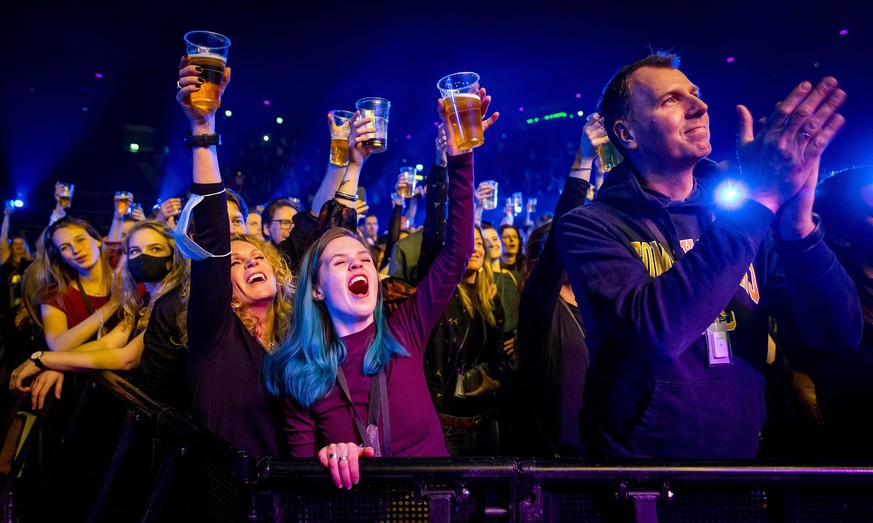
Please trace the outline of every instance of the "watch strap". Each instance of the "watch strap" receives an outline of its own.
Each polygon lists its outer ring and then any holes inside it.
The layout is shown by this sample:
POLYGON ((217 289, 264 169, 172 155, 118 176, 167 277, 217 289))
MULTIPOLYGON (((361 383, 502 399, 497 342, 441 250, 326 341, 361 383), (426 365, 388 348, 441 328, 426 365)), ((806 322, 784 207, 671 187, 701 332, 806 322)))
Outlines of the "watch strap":
POLYGON ((194 147, 207 147, 221 145, 221 138, 219 134, 208 134, 192 135, 189 131, 184 140, 185 144, 190 150, 194 147))
POLYGON ((47 370, 46 365, 41 361, 42 351, 37 351, 32 354, 30 358, 33 363, 42 370, 47 370))

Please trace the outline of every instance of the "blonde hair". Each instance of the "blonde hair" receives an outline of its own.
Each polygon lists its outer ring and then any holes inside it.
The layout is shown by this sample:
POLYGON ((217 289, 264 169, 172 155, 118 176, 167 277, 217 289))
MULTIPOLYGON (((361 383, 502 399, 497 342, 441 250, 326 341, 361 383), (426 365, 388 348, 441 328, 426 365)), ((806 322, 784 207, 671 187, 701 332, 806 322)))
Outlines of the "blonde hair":
MULTIPOLYGON (((278 342, 282 341, 290 335, 291 318, 294 295, 294 285, 293 276, 288 264, 272 243, 263 240, 254 235, 239 235, 233 234, 231 238, 231 243, 235 241, 242 241, 252 244, 264 254, 267 261, 271 264, 276 282, 276 293, 271 306, 273 313, 273 337, 278 342)), ((255 336, 256 321, 253 315, 239 303, 238 299, 234 295, 231 299, 231 307, 243 323, 247 330, 255 336)))
POLYGON ((150 295, 148 305, 143 308, 143 300, 139 293, 139 286, 127 270, 127 256, 124 257, 122 269, 122 304, 123 316, 122 323, 135 323, 135 332, 142 332, 147 326, 154 303, 163 295, 180 285, 188 271, 189 263, 177 248, 172 229, 165 223, 150 219, 139 221, 131 228, 124 242, 124 251, 127 255, 130 240, 134 233, 142 229, 150 229, 161 235, 167 242, 168 246, 172 252, 172 262, 170 272, 162 279, 161 284, 155 295, 150 295))

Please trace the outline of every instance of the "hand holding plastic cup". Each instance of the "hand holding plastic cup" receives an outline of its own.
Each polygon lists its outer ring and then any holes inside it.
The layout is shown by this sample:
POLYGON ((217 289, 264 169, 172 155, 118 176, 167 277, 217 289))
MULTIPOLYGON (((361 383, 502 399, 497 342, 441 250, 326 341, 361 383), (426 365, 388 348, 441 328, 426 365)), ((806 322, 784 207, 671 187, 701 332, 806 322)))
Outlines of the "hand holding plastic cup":
POLYGON ((624 159, 612 143, 608 142, 607 143, 597 146, 596 150, 602 170, 604 173, 608 172, 624 159))
POLYGON ((399 174, 396 188, 399 195, 405 198, 412 198, 416 188, 417 180, 417 169, 413 166, 405 166, 400 168, 400 174, 399 174))
MULTIPOLYGON (((604 173, 608 172, 624 159, 622 156, 611 142, 607 142, 596 146, 595 148, 601 168, 604 173)), ((587 116, 586 120, 596 119, 602 126, 603 122, 602 116, 597 113, 592 113, 587 116)))
POLYGON ((228 51, 231 41, 225 36, 217 33, 206 31, 191 31, 184 35, 189 65, 194 65, 203 69, 199 76, 204 80, 199 89, 190 95, 192 105, 206 111, 212 111, 221 106, 221 88, 228 56, 228 51))
POLYGON ((371 152, 376 153, 384 152, 387 148, 387 130, 391 103, 387 99, 376 97, 366 97, 358 100, 355 105, 356 109, 360 112, 360 118, 373 118, 373 121, 368 125, 372 125, 374 129, 374 137, 366 142, 365 145, 371 148, 371 152))
POLYGON ((514 214, 516 215, 522 212, 523 208, 523 195, 520 191, 512 194, 512 198, 514 210, 514 214))
POLYGON ((457 148, 463 150, 469 150, 484 144, 484 137, 482 119, 481 102, 479 95, 479 75, 474 72, 461 72, 447 75, 436 84, 444 101, 444 109, 448 123, 451 125, 457 148))
POLYGON ((537 200, 537 198, 532 197, 527 199, 527 211, 528 213, 532 213, 536 212, 537 200))
POLYGON ((354 116, 354 112, 343 110, 330 110, 331 123, 330 132, 331 137, 329 162, 335 166, 346 167, 349 163, 349 145, 348 140, 350 133, 350 119, 354 116))
POLYGON ((498 182, 493 180, 485 180, 480 183, 480 187, 485 186, 491 189, 490 195, 485 198, 483 198, 482 202, 484 210, 492 210, 497 207, 498 197, 498 182))
POLYGON ((71 205, 71 201, 73 196, 75 185, 71 183, 66 183, 58 181, 55 185, 55 196, 62 208, 69 208, 71 205))
POLYGON ((130 207, 133 202, 133 193, 126 191, 117 191, 114 196, 116 213, 121 216, 126 215, 130 213, 130 207))

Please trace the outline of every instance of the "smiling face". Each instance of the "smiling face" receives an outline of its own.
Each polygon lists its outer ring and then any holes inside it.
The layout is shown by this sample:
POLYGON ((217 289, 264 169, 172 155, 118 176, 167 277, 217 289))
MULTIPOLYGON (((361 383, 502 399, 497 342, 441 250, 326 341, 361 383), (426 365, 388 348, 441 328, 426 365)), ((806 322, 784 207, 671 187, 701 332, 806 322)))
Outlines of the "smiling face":
POLYGON ((237 240, 231 242, 231 280, 234 297, 245 307, 271 303, 276 293, 276 281, 272 266, 267 260, 263 252, 254 245, 245 241, 237 240))
POLYGON ((502 246, 499 235, 497 230, 489 227, 482 230, 484 237, 484 244, 489 253, 492 260, 496 260, 499 259, 502 253, 502 246))
POLYGON ((477 273, 483 266, 485 258, 485 248, 482 236, 478 229, 474 229, 474 249, 466 268, 466 272, 468 276, 477 273))
POLYGON ((634 71, 630 78, 631 92, 629 117, 617 121, 614 130, 636 165, 642 169, 652 166, 676 166, 682 168, 693 165, 711 152, 708 107, 700 98, 699 89, 679 70, 667 67, 656 67, 646 66, 634 71))
POLYGON ((313 287, 313 299, 324 302, 337 332, 341 337, 361 330, 373 321, 373 315, 378 299, 379 284, 378 274, 369 248, 355 238, 348 236, 343 236, 330 241, 325 248, 318 263, 318 281, 313 287))
POLYGON ((100 258, 100 241, 90 236, 86 230, 77 226, 68 226, 57 229, 52 235, 52 243, 54 247, 60 254, 63 260, 75 270, 81 274, 85 274, 95 266, 100 258))

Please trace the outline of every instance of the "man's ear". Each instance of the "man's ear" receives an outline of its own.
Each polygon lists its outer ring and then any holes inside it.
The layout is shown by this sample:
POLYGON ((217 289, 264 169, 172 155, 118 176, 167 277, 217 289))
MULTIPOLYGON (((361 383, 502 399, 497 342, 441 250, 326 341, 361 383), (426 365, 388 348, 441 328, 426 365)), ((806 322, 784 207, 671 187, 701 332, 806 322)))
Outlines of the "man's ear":
POLYGON ((635 134, 632 125, 627 121, 622 119, 616 121, 613 127, 613 131, 618 138, 622 145, 627 150, 633 150, 637 148, 637 145, 635 139, 635 134))

